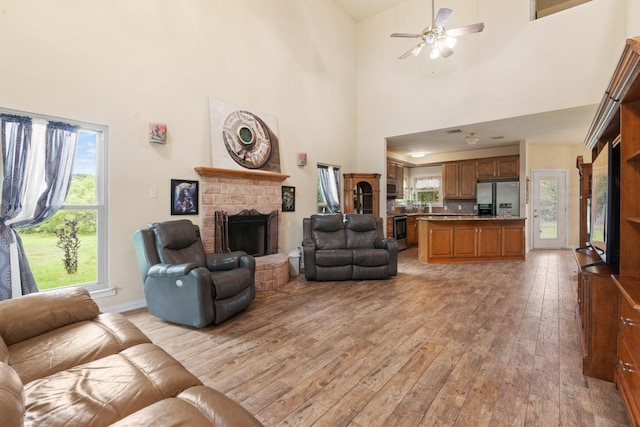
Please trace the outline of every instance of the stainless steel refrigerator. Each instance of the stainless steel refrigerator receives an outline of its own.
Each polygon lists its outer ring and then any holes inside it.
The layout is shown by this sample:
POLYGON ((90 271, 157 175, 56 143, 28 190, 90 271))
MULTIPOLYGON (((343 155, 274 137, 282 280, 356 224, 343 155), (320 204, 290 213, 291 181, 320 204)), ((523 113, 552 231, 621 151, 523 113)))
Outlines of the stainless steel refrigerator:
POLYGON ((491 216, 519 216, 520 193, 519 186, 519 181, 480 181, 477 185, 477 205, 491 205, 491 216))

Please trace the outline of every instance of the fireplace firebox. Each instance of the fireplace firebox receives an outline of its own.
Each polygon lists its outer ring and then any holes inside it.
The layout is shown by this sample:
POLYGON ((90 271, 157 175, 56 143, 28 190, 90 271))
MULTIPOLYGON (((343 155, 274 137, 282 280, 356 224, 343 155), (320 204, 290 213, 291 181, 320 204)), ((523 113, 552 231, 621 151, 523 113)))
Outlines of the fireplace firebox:
POLYGON ((253 209, 251 210, 244 210, 234 215, 228 215, 222 211, 215 211, 215 252, 243 251, 255 257, 263 256, 277 253, 278 237, 278 212, 274 211, 269 214, 263 214, 253 209))

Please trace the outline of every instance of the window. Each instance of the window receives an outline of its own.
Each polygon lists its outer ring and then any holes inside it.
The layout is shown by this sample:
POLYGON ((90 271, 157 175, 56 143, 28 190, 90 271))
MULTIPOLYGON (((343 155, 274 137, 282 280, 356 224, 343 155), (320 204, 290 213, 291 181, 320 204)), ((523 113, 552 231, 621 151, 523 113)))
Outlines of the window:
POLYGON ((322 213, 336 213, 340 212, 340 199, 339 195, 340 173, 340 167, 318 164, 317 169, 318 178, 317 183, 317 212, 322 213))
POLYGON ((442 201, 440 197, 441 193, 441 181, 442 183, 441 175, 430 175, 428 176, 420 176, 414 178, 414 190, 412 195, 412 201, 419 206, 425 206, 429 204, 434 205, 441 205, 442 201))
MULTIPOLYGON (((63 206, 52 216, 41 224, 26 228, 15 228, 21 239, 33 274, 39 289, 43 290, 76 285, 82 285, 96 295, 98 290, 106 291, 107 287, 107 219, 106 190, 106 127, 75 122, 70 120, 38 116, 30 114, 17 113, 40 121, 59 121, 79 126, 70 187, 63 206)), ((0 110, 12 114, 16 113, 0 110)))
POLYGON ((590 1, 592 0, 531 0, 531 20, 535 20, 567 9, 590 1))

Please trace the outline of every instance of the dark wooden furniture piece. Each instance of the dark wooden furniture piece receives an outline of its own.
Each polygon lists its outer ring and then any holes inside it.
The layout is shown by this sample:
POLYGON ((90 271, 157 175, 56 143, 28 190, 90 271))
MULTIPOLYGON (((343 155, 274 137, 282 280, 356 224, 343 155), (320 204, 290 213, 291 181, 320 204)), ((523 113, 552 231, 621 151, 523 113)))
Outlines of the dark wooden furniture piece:
POLYGON ((585 143, 592 151, 594 160, 602 146, 611 142, 620 144, 620 246, 619 277, 612 276, 620 295, 617 349, 617 361, 615 365, 614 380, 623 398, 631 424, 635 426, 640 425, 640 321, 639 291, 640 263, 640 193, 638 189, 640 185, 640 37, 628 40, 587 135, 585 143))
POLYGON ((583 374, 608 381, 613 381, 616 358, 618 295, 615 285, 611 278, 611 268, 606 264, 602 264, 597 253, 592 248, 582 248, 574 251, 575 257, 579 270, 577 288, 576 318, 583 354, 583 374))
POLYGON ((344 173, 344 205, 345 213, 370 214, 379 217, 379 186, 380 174, 374 173, 344 173))

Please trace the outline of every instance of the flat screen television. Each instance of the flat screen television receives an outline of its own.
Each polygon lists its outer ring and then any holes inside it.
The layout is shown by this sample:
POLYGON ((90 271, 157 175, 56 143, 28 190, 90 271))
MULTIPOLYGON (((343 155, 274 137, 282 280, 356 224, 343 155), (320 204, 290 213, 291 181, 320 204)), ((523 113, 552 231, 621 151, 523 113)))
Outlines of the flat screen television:
POLYGON ((598 252, 603 262, 610 265, 617 271, 619 260, 619 209, 620 199, 619 182, 620 160, 619 145, 614 146, 610 143, 606 144, 592 163, 592 176, 591 199, 590 238, 589 245, 598 252))

